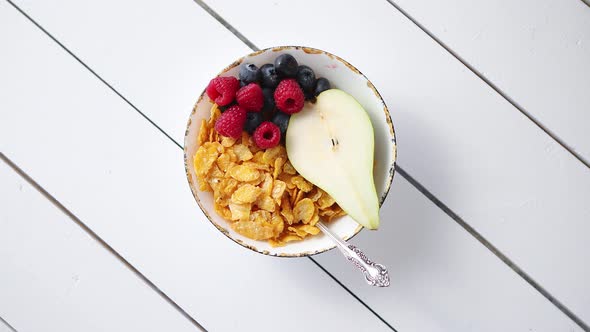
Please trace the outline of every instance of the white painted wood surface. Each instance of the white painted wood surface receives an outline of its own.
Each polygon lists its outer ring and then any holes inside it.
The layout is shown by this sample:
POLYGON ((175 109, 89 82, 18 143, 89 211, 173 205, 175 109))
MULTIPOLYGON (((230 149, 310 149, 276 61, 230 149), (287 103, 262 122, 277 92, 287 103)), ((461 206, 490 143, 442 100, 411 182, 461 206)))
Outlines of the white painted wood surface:
POLYGON ((272 5, 262 0, 236 3, 225 0, 210 0, 209 4, 231 24, 260 48, 280 44, 306 44, 326 49, 347 59, 368 76, 383 95, 391 111, 399 145, 399 163, 403 168, 570 309, 585 320, 590 321, 590 273, 588 265, 579 262, 590 261, 586 234, 590 231, 588 199, 590 195, 590 173, 588 169, 411 22, 385 1, 348 2, 342 7, 339 1, 323 1, 321 7, 307 13, 307 22, 322 22, 323 29, 311 24, 284 24, 281 14, 316 5, 315 1, 273 1, 272 5), (240 14, 249 8, 264 6, 271 12, 265 16, 265 24, 258 24, 240 14), (281 26, 279 34, 266 26, 281 26), (363 23, 352 24, 361 18, 363 23))
MULTIPOLYGON (((184 182, 181 153, 168 140, 7 5, 0 4, 0 14, 11 29, 2 34, 3 45, 13 45, 0 66, 8 79, 0 79, 0 151, 10 151, 20 164, 200 322, 214 331, 253 326, 255 317, 236 318, 220 317, 218 308, 232 305, 268 308, 268 298, 277 292, 264 290, 260 296, 253 296, 262 277, 279 281, 291 298, 293 309, 308 305, 330 306, 335 311, 326 314, 347 330, 362 322, 379 331, 388 329, 307 260, 285 261, 256 256, 230 243, 204 222, 184 182), (203 258, 203 266, 219 267, 231 261, 248 290, 229 276, 220 277, 229 287, 207 285, 203 268, 190 263, 203 258), (319 282, 302 294, 288 289, 290 284, 313 279, 319 282), (217 261, 198 252, 204 243, 211 247, 217 261), (104 211, 93 202, 106 201, 112 210, 104 211), (17 98, 27 93, 39 96, 37 100, 17 98), (93 160, 81 167, 78 160, 93 160), (29 154, 39 148, 41 155, 29 154)), ((588 268, 575 260, 588 260, 583 236, 583 197, 570 197, 569 192, 588 196, 587 172, 526 119, 414 27, 386 3, 371 2, 340 7, 328 1, 323 8, 339 8, 333 19, 322 10, 311 13, 329 21, 336 32, 332 35, 299 26, 284 26, 281 36, 247 23, 239 15, 240 8, 221 1, 207 2, 260 47, 282 44, 306 44, 330 50, 348 59, 372 79, 391 107, 400 144, 400 164, 409 172, 505 252, 580 317, 588 314, 588 268), (566 223, 575 230, 565 230, 556 241, 553 229, 566 223), (348 25, 356 16, 371 18, 358 25, 348 25), (556 192, 544 194, 539 181, 556 192), (554 175, 552 180, 541 176, 543 172, 554 175), (494 222, 499 215, 506 219, 503 223, 494 222), (496 158, 481 152, 490 150, 496 158), (564 267, 571 273, 557 273, 564 267), (528 176, 529 168, 539 167, 528 176)), ((335 251, 318 257, 319 262, 398 330, 499 330, 504 329, 549 331, 578 329, 572 322, 462 229, 398 176, 383 212, 383 218, 392 222, 376 233, 364 232, 355 240, 375 257, 392 267, 395 285, 383 293, 366 287, 335 251)), ((67 1, 48 3, 22 1, 16 2, 179 143, 188 113, 203 86, 216 71, 239 56, 249 49, 191 1, 103 2, 90 4, 67 1)), ((289 10, 290 2, 275 1, 266 5, 268 25, 279 25, 280 13, 289 10)))
MULTIPOLYGON (((2 200, 0 216, 0 261, 3 267, 0 276, 0 313, 18 332, 33 331, 196 331, 200 330, 152 289, 98 242, 92 238, 60 210, 4 163, 0 160, 0 196, 2 200)), ((0 331, 11 331, 8 327, 0 331)))
POLYGON ((285 331, 324 329, 366 329, 372 331, 390 331, 387 326, 309 260, 271 258, 246 250, 230 241, 206 221, 190 194, 184 173, 182 151, 108 89, 22 16, 4 2, 0 2, 0 20, 11 27, 10 31, 0 30, 0 39, 6 48, 1 57, 0 106, 0 149, 118 252, 207 329, 218 331, 255 330, 274 331, 278 325, 285 331), (322 308, 322 314, 311 319, 291 319, 286 325, 284 313, 322 308), (29 93, 31 98, 22 98, 23 93, 29 93))
POLYGON ((590 161, 590 140, 587 135, 590 128, 590 81, 590 7, 581 0, 563 0, 485 1, 451 0, 440 1, 424 0, 394 0, 398 5, 472 66, 507 94, 530 114, 587 160, 590 161))
MULTIPOLYGON (((465 314, 462 310, 470 310, 472 319, 468 320, 472 324, 480 325, 489 324, 493 327, 493 322, 483 312, 487 312, 486 307, 473 306, 474 295, 478 299, 482 298, 501 307, 507 300, 505 295, 512 293, 520 294, 521 302, 517 301, 513 302, 516 308, 525 306, 529 308, 528 313, 530 317, 547 317, 547 321, 528 321, 520 315, 514 315, 515 310, 509 306, 503 310, 499 310, 496 318, 501 317, 504 323, 509 320, 512 325, 525 324, 539 324, 539 328, 556 325, 565 328, 573 324, 554 308, 544 299, 521 280, 499 261, 481 247, 479 252, 475 251, 476 260, 482 266, 471 266, 469 270, 474 271, 480 270, 493 272, 485 276, 490 283, 500 280, 499 287, 505 289, 507 293, 500 293, 496 291, 477 293, 470 293, 462 292, 462 285, 470 280, 459 281, 453 286, 448 286, 448 280, 432 281, 436 286, 431 287, 441 293, 436 298, 443 299, 428 311, 424 311, 420 314, 406 315, 400 322, 407 327, 418 328, 428 326, 432 327, 436 326, 440 329, 452 328, 453 322, 458 322, 465 314), (462 306, 461 310, 455 311, 454 319, 444 315, 433 315, 436 311, 443 312, 445 307, 462 306), (457 292, 461 298, 460 302, 447 296, 447 292, 457 292)), ((457 247, 465 249, 458 251, 468 253, 480 245, 466 233, 462 232, 453 222, 443 215, 438 215, 445 221, 440 223, 453 237, 452 243, 457 247)), ((380 314, 385 315, 389 318, 395 319, 392 324, 398 322, 396 311, 390 310, 391 304, 387 301, 376 301, 376 304, 381 306, 380 314)), ((427 308, 434 293, 424 293, 413 298, 417 307, 427 308)), ((414 206, 417 212, 428 208, 433 209, 429 202, 422 198, 417 201, 412 200, 410 206, 414 206)), ((438 266, 444 270, 427 270, 424 275, 439 275, 445 272, 448 268, 443 266, 438 266)), ((370 295, 359 284, 350 285, 363 296, 370 295)), ((402 191, 411 190, 407 195, 397 194, 406 197, 416 197, 416 193, 405 184, 402 191)), ((422 231, 420 224, 411 224, 418 227, 411 232, 419 236, 422 231)), ((450 274, 456 278, 464 273, 460 268, 450 274)), ((341 258, 335 255, 331 260, 335 264, 339 264, 341 258)), ((464 256, 457 260, 462 261, 470 256, 464 256)), ((373 301, 368 301, 369 305, 373 305, 373 301)), ((404 252, 411 250, 411 245, 404 252)), ((390 215, 387 210, 384 215, 390 215)), ((133 104, 135 99, 130 98, 133 104)))

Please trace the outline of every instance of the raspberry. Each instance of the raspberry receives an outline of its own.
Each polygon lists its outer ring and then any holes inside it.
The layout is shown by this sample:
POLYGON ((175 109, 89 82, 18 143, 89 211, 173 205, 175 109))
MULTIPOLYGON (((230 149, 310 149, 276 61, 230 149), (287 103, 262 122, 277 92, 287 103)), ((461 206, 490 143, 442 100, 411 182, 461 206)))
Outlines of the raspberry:
POLYGON ((212 79, 206 89, 207 94, 211 100, 215 102, 218 106, 224 106, 229 104, 235 99, 236 92, 239 88, 239 81, 234 77, 217 77, 212 79))
POLYGON ((281 137, 280 128, 273 123, 266 121, 261 124, 254 132, 253 137, 255 143, 259 148, 264 149, 275 147, 279 144, 281 137))
POLYGON ((303 107, 305 98, 303 92, 298 84, 295 79, 286 79, 280 82, 274 93, 274 97, 277 108, 283 112, 289 114, 293 114, 299 112, 303 107))
POLYGON ((243 127, 246 120, 246 116, 247 112, 239 105, 234 105, 226 110, 225 112, 220 115, 215 124, 215 128, 219 134, 237 139, 241 137, 243 127))
POLYGON ((258 84, 251 83, 239 89, 236 94, 236 99, 239 105, 248 111, 255 112, 259 112, 262 108, 264 104, 264 99, 262 90, 258 84))

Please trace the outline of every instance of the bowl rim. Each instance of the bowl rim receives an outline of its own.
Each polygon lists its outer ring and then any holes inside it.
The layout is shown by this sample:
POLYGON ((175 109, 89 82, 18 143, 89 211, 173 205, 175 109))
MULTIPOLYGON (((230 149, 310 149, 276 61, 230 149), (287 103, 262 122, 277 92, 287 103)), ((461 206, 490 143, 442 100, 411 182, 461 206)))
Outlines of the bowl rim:
MULTIPOLYGON (((390 131, 392 143, 392 152, 393 160, 388 172, 388 180, 383 194, 379 200, 380 209, 383 204, 390 191, 395 173, 397 158, 397 140, 393 124, 389 110, 383 98, 371 81, 359 70, 347 61, 340 57, 329 52, 315 48, 304 46, 290 46, 274 46, 255 51, 239 58, 226 67, 214 77, 218 77, 235 67, 241 65, 245 58, 256 56, 269 51, 278 52, 286 50, 300 50, 309 54, 324 54, 331 58, 340 62, 354 72, 360 75, 367 81, 367 85, 374 93, 383 106, 383 111, 390 131)), ((189 114, 184 136, 183 154, 184 160, 185 172, 191 192, 199 207, 205 216, 213 226, 233 242, 243 247, 263 255, 274 257, 286 257, 290 258, 299 257, 308 257, 329 251, 335 248, 336 244, 324 249, 313 251, 308 251, 294 254, 272 253, 266 250, 260 250, 253 246, 246 243, 239 239, 234 239, 227 230, 222 227, 215 222, 203 206, 197 193, 189 172, 190 162, 188 154, 188 149, 187 140, 193 116, 196 113, 197 107, 204 97, 206 93, 206 88, 204 88, 189 114)), ((356 236, 364 227, 360 225, 355 230, 353 234, 343 240, 349 240, 356 236)))

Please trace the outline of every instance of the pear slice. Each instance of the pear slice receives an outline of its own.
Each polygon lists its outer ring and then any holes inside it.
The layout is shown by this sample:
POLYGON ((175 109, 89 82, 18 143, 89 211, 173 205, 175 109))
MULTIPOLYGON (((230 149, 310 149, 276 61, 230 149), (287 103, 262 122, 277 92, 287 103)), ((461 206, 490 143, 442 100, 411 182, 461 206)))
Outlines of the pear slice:
POLYGON ((305 178, 331 195, 344 211, 360 224, 368 229, 376 229, 379 225, 379 204, 373 176, 374 144, 374 133, 370 118, 362 106, 350 95, 342 90, 332 89, 321 92, 315 103, 306 103, 302 111, 291 116, 286 135, 286 146, 288 157, 295 169, 305 178))

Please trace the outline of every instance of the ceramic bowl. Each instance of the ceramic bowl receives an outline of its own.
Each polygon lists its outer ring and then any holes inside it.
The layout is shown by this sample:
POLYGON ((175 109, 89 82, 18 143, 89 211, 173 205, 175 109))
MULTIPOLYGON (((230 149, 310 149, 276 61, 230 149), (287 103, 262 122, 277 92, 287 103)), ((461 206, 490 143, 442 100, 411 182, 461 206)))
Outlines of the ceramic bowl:
MULTIPOLYGON (((360 71, 344 60, 337 56, 321 50, 297 46, 283 46, 270 48, 255 52, 238 59, 220 72, 219 76, 238 76, 239 66, 243 63, 254 63, 259 67, 267 63, 273 63, 275 58, 281 54, 288 53, 295 57, 299 63, 311 67, 318 77, 326 77, 331 83, 332 87, 347 91, 365 108, 371 119, 375 135, 375 155, 374 178, 381 205, 387 195, 394 175, 396 155, 396 144, 394 130, 388 109, 374 86, 360 71)), ((201 120, 209 118, 212 103, 203 91, 190 115, 185 135, 184 152, 186 175, 194 197, 205 216, 215 227, 233 241, 248 249, 267 255, 285 257, 303 257, 327 251, 335 247, 334 243, 326 236, 319 234, 297 242, 290 242, 282 247, 272 247, 265 241, 258 241, 247 238, 232 230, 229 222, 225 220, 214 211, 212 193, 199 191, 192 160, 197 148, 197 138, 201 120)), ((349 239, 361 231, 362 227, 349 217, 345 216, 328 223, 328 227, 342 239, 349 239)))

